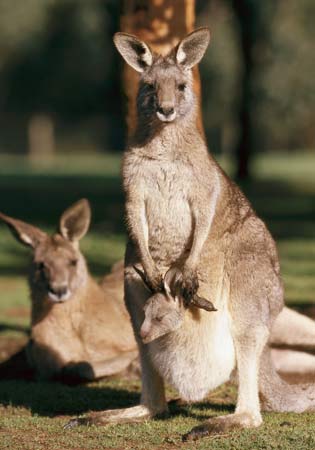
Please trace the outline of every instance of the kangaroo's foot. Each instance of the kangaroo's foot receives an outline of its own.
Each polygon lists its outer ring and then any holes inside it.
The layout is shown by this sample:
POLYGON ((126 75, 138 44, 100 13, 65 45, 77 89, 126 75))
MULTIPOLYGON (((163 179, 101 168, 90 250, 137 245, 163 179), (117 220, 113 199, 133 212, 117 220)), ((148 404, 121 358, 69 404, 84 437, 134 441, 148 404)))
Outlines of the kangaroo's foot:
POLYGON ((93 413, 89 416, 81 418, 75 418, 70 420, 64 427, 64 429, 67 429, 82 425, 103 425, 117 423, 132 423, 141 422, 152 418, 158 414, 151 411, 146 406, 142 405, 132 407, 112 410, 107 410, 93 413))
POLYGON ((213 434, 223 434, 237 429, 250 428, 254 428, 260 426, 262 422, 261 415, 255 416, 249 413, 235 413, 224 416, 220 416, 209 420, 201 425, 194 427, 190 432, 183 436, 183 441, 195 440, 199 439, 199 438, 213 434))

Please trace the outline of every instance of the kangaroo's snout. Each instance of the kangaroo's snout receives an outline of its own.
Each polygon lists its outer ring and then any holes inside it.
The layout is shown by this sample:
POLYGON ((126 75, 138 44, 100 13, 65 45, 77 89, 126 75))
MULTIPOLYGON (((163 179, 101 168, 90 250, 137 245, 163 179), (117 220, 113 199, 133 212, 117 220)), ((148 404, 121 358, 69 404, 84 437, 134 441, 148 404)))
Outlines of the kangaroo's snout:
POLYGON ((174 108, 174 106, 166 106, 162 105, 164 106, 158 106, 157 109, 157 116, 159 119, 160 120, 164 122, 170 122, 174 120, 176 116, 176 112, 174 108))
POLYGON ((145 328, 142 327, 140 330, 140 337, 143 339, 147 338, 149 334, 149 330, 145 328))
POLYGON ((48 295, 51 300, 55 302, 62 302, 66 300, 70 297, 70 290, 69 290, 67 285, 49 285, 48 290, 48 295))

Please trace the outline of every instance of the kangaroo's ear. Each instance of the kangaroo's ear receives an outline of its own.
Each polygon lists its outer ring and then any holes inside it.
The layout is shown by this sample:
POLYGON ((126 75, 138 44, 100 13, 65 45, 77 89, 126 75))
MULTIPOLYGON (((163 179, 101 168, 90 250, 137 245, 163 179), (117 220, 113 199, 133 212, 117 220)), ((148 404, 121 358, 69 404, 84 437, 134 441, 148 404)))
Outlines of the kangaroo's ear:
POLYGON ((62 236, 66 239, 73 241, 79 241, 87 232, 90 224, 91 218, 91 211, 89 202, 85 199, 82 199, 77 202, 68 208, 62 215, 60 219, 59 229, 62 236))
POLYGON ((38 244, 44 240, 47 235, 42 231, 40 229, 22 221, 10 217, 0 212, 0 218, 3 222, 7 224, 13 235, 18 241, 30 247, 35 248, 38 244))
POLYGON ((168 298, 173 300, 180 295, 179 282, 182 278, 182 273, 179 268, 175 267, 171 267, 165 274, 163 284, 164 282, 164 289, 166 294, 168 298))
POLYGON ((148 45, 134 36, 126 33, 117 32, 114 36, 114 43, 117 49, 127 63, 138 72, 143 72, 147 68, 151 66, 153 61, 153 56, 151 51, 148 45))
POLYGON ((210 32, 208 28, 199 28, 186 36, 178 45, 176 52, 176 63, 184 68, 189 69, 198 64, 204 55, 210 41, 210 32))

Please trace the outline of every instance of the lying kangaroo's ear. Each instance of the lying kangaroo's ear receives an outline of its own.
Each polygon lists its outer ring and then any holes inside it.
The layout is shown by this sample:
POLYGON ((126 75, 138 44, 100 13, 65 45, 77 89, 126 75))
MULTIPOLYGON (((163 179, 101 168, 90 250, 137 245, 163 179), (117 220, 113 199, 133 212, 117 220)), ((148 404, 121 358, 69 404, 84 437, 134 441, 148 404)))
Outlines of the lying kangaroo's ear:
POLYGON ((208 28, 199 28, 186 36, 179 44, 176 51, 176 63, 184 68, 189 69, 198 64, 204 55, 210 41, 210 32, 208 28))
POLYGON ((176 267, 171 267, 165 274, 163 283, 165 292, 169 300, 173 300, 180 295, 179 281, 182 279, 182 273, 180 269, 176 267))
POLYGON ((0 212, 0 218, 3 222, 7 224, 13 235, 17 240, 23 244, 35 248, 47 235, 42 231, 40 229, 22 221, 10 217, 0 212))
POLYGON ((61 234, 64 238, 69 240, 73 242, 78 241, 87 233, 90 224, 91 218, 91 211, 89 202, 85 199, 82 199, 77 202, 68 208, 62 215, 60 219, 59 230, 61 234))
POLYGON ((119 32, 114 35, 114 43, 117 49, 126 62, 134 69, 139 72, 143 72, 147 68, 151 66, 153 61, 153 56, 151 51, 148 45, 144 42, 139 39, 135 36, 125 33, 119 32))

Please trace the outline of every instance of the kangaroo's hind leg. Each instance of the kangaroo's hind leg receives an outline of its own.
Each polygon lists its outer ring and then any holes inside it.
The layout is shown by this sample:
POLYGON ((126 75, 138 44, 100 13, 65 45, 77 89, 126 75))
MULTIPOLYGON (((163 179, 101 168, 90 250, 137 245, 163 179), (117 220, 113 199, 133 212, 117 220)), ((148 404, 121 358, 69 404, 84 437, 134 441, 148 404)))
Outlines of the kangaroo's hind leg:
POLYGON ((230 276, 230 288, 229 307, 231 318, 231 330, 235 348, 238 377, 238 395, 236 408, 234 413, 212 419, 197 427, 187 434, 183 439, 195 439, 213 433, 223 433, 234 429, 258 427, 262 422, 259 397, 259 371, 261 356, 269 337, 272 318, 281 308, 281 303, 282 287, 277 276, 269 265, 267 261, 253 261, 253 256, 249 255, 248 260, 244 259, 240 260, 235 264, 230 276))
POLYGON ((146 345, 143 344, 139 338, 139 333, 144 317, 143 307, 150 294, 144 286, 140 277, 133 268, 133 263, 125 268, 125 299, 127 307, 131 316, 132 323, 139 348, 141 367, 142 388, 140 404, 132 407, 96 412, 85 418, 73 419, 66 425, 66 429, 78 425, 86 424, 101 425, 113 423, 139 422, 150 418, 167 411, 167 403, 165 398, 164 385, 163 381, 153 365, 146 345))

